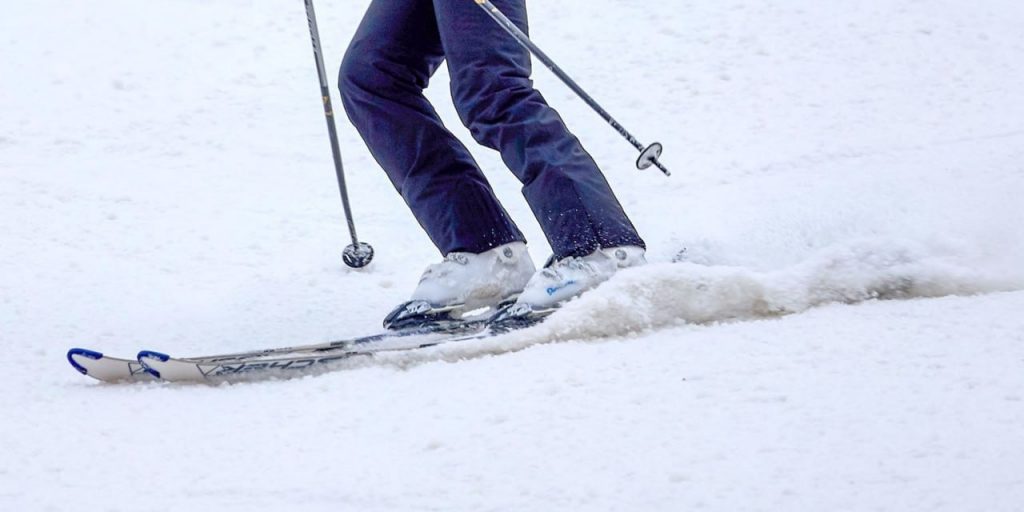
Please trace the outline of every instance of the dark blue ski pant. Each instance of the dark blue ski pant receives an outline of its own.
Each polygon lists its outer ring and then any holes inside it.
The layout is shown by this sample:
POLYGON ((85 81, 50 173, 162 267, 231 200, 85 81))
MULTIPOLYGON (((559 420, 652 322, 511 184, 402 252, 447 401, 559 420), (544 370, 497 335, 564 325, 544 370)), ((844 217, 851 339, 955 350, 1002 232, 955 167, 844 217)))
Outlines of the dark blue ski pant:
MULTIPOLYGON (((452 97, 461 119, 478 143, 499 151, 504 162, 523 184, 523 193, 557 257, 582 256, 602 247, 644 245, 595 162, 531 83, 530 54, 471 0, 373 0, 344 56, 339 81, 344 108, 374 156, 439 250, 444 254, 454 251, 479 253, 502 244, 526 240, 496 198, 490 185, 465 146, 448 131, 423 93, 431 76, 446 58, 450 74, 452 97)), ((520 29, 528 30, 525 0, 492 0, 520 29)))

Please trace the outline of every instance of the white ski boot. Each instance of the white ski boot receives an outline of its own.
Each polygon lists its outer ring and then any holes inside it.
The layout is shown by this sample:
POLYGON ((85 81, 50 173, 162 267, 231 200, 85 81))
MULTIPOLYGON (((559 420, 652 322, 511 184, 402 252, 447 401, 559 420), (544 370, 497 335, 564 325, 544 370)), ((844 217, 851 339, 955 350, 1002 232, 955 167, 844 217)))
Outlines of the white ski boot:
POLYGON ((384 320, 385 328, 392 329, 449 323, 463 323, 476 317, 485 318, 491 315, 501 306, 513 302, 535 272, 535 267, 524 242, 515 242, 500 246, 480 254, 457 252, 449 253, 441 263, 430 265, 424 272, 410 300, 394 309, 384 320))
POLYGON ((491 320, 492 324, 501 324, 507 322, 531 322, 548 315, 567 301, 611 278, 620 269, 646 264, 643 248, 636 246, 621 246, 601 249, 583 257, 571 257, 556 261, 535 274, 529 281, 515 303, 503 309, 491 320))

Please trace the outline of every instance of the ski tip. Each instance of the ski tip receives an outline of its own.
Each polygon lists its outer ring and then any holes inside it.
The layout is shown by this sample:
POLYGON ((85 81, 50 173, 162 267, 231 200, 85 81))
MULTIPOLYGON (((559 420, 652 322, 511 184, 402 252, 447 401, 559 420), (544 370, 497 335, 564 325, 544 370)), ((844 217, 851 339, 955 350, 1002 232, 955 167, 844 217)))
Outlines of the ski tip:
POLYGON ((154 359, 161 362, 165 362, 172 358, 168 355, 163 353, 147 350, 143 350, 138 353, 137 358, 141 361, 142 358, 154 359))
POLYGON ((147 373, 159 379, 161 376, 160 372, 150 367, 144 359, 150 359, 162 362, 168 361, 171 357, 166 354, 154 351, 144 350, 137 353, 137 358, 139 362, 143 367, 147 373))
POLYGON ((88 375, 88 370, 75 360, 74 356, 80 356, 91 359, 98 360, 104 357, 102 353, 96 351, 80 348, 71 348, 67 354, 67 360, 77 371, 84 375, 88 375))

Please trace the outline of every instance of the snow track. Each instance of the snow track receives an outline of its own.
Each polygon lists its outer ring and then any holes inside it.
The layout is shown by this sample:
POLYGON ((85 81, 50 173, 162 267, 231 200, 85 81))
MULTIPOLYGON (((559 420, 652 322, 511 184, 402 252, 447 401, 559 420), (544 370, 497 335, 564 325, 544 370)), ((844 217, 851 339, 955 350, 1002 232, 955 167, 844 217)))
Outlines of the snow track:
MULTIPOLYGON (((536 328, 493 340, 387 356, 371 367, 301 379, 225 386, 100 386, 70 370, 63 355, 70 346, 84 345, 127 355, 144 346, 178 355, 323 341, 374 332, 384 312, 405 299, 434 251, 350 126, 340 124, 341 141, 359 232, 379 253, 366 272, 346 271, 339 258, 346 242, 301 2, 175 0, 80 2, 42 0, 6 5, 0 25, 0 347, 8 358, 0 383, 0 510, 283 510, 864 511, 1018 512, 1024 497, 1024 187, 1024 7, 1011 0, 872 0, 845 3, 810 1, 569 0, 531 3, 531 34, 538 43, 641 140, 661 140, 673 178, 631 170, 636 153, 539 65, 535 82, 596 158, 649 245, 651 266, 623 273, 536 328)), ((541 260, 547 248, 515 181, 494 153, 476 147, 451 107, 443 68, 427 91, 448 126, 464 138, 541 260)), ((317 1, 327 66, 335 67, 367 1, 317 1)))

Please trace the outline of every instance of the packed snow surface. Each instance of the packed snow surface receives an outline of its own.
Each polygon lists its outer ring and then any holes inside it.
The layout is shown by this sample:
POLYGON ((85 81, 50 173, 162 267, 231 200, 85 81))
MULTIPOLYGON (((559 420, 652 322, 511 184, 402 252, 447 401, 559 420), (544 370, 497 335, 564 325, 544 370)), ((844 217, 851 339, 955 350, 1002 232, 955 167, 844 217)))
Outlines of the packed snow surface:
MULTIPOLYGON (((0 388, 0 510, 410 510, 1019 511, 1024 505, 1024 6, 1009 0, 748 1, 606 0, 531 2, 531 33, 536 41, 642 141, 662 141, 673 177, 632 170, 636 152, 539 64, 536 84, 594 155, 649 245, 650 266, 627 270, 533 328, 496 338, 394 354, 346 370, 292 380, 217 386, 102 385, 72 371, 63 354, 75 345, 129 357, 143 347, 186 356, 329 340, 374 332, 386 311, 409 296, 423 267, 440 258, 349 125, 339 126, 357 228, 379 255, 366 271, 346 270, 339 255, 347 240, 325 129, 302 2, 178 0, 79 2, 42 0, 6 5, 0 27, 0 346, 7 357, 0 388)), ((447 123, 471 148, 540 259, 549 250, 513 179, 493 152, 476 146, 451 107, 444 68, 427 91, 447 123)), ((335 68, 368 0, 318 1, 327 66, 335 68)))

